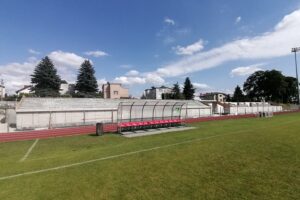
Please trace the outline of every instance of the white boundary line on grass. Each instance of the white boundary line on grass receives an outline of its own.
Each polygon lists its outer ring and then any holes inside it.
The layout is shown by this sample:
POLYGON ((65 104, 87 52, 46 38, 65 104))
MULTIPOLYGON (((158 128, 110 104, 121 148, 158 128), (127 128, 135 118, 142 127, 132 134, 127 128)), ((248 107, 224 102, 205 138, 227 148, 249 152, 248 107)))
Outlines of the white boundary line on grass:
MULTIPOLYGON (((134 151, 121 154, 114 155, 95 159, 75 163, 66 165, 38 170, 34 171, 30 171, 22 173, 6 176, 0 177, 0 181, 19 177, 27 175, 30 175, 37 174, 45 172, 58 170, 71 167, 78 166, 95 162, 100 161, 112 159, 120 157, 123 157, 149 151, 166 148, 183 144, 185 144, 200 141, 223 136, 232 135, 249 132, 249 130, 242 130, 234 132, 233 132, 226 134, 221 134, 200 138, 192 139, 181 142, 179 142, 171 144, 159 146, 151 148, 134 151)), ((282 125, 289 124, 297 121, 298 123, 298 120, 294 120, 296 121, 291 121, 283 123, 280 124, 282 125)), ((256 129, 254 128, 255 129, 250 129, 252 130, 256 129)))
POLYGON ((72 164, 64 165, 56 167, 48 168, 34 171, 30 171, 22 173, 7 176, 1 177, 0 176, 0 181, 19 177, 27 175, 39 174, 40 173, 58 170, 87 164, 92 163, 99 161, 107 160, 116 158, 123 157, 150 151, 166 148, 183 144, 191 143, 203 140, 205 140, 222 136, 232 135, 241 133, 246 132, 248 131, 244 130, 241 130, 243 131, 238 131, 233 133, 225 134, 221 134, 200 138, 188 140, 171 144, 154 147, 135 151, 128 152, 126 153, 109 156, 90 160, 85 161, 81 162, 77 162, 72 164))
POLYGON ((39 140, 40 139, 36 139, 34 142, 27 151, 25 155, 18 161, 21 162, 22 162, 27 159, 27 158, 33 149, 36 145, 39 140))

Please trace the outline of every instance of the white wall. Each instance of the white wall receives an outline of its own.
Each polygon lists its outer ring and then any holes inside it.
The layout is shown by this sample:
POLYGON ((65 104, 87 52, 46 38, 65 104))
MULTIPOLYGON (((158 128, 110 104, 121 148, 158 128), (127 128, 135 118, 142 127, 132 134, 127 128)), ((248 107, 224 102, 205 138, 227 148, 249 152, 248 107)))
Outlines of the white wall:
POLYGON ((253 114, 260 112, 278 112, 282 111, 282 106, 273 106, 267 105, 265 106, 250 106, 252 107, 244 106, 231 106, 230 109, 230 114, 248 114, 255 113, 253 114))
MULTIPOLYGON (((105 122, 109 123, 113 122, 117 122, 118 116, 117 109, 113 110, 95 110, 87 111, 89 110, 81 111, 58 111, 50 112, 46 111, 40 112, 36 111, 32 112, 17 112, 16 118, 17 128, 18 130, 40 128, 50 128, 71 126, 86 125, 90 125, 95 124, 99 122, 105 122)), ((181 114, 182 118, 194 118, 206 116, 211 116, 211 111, 210 106, 206 108, 182 108, 181 113, 179 113, 174 109, 172 114, 170 109, 165 109, 164 114, 166 118, 171 117, 169 116, 177 117, 181 114)), ((153 107, 145 107, 143 114, 143 118, 148 119, 153 117, 153 107)), ((136 108, 132 110, 131 117, 133 119, 142 119, 141 109, 136 108)), ((154 118, 163 118, 163 110, 159 107, 154 110, 154 118)), ((127 111, 122 113, 122 119, 129 119, 131 114, 127 111)))
POLYGON ((16 119, 17 125, 17 129, 21 130, 24 129, 44 128, 63 127, 67 126, 88 125, 95 124, 98 122, 116 122, 117 118, 117 110, 100 110, 96 111, 94 110, 90 111, 86 110, 87 111, 66 111, 44 112, 18 112, 16 119))

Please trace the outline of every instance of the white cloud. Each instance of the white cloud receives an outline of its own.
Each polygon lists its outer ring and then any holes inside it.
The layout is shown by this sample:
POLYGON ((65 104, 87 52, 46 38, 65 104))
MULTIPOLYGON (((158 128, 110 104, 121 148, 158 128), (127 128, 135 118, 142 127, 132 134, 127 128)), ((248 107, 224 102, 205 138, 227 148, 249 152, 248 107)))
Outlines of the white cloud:
POLYGON ((202 90, 206 90, 212 88, 206 84, 202 83, 193 82, 192 85, 193 83, 194 88, 202 90))
POLYGON ((17 63, 17 62, 5 64, 6 65, 0 65, 0 70, 1 78, 2 80, 3 78, 6 89, 9 94, 13 94, 16 90, 20 89, 25 85, 31 84, 30 83, 31 78, 30 76, 38 62, 37 60, 31 57, 31 58, 26 61, 22 63, 17 63))
POLYGON ((164 83, 165 83, 164 79, 156 74, 146 73, 148 74, 142 74, 139 76, 128 76, 128 75, 117 77, 114 80, 114 82, 123 83, 121 84, 127 85, 144 84, 149 83, 147 84, 160 85, 164 83))
POLYGON ((166 17, 164 20, 165 23, 171 25, 175 25, 175 21, 173 19, 166 17))
POLYGON ((121 77, 116 77, 114 80, 114 82, 120 83, 126 85, 142 84, 145 84, 146 82, 145 78, 139 77, 133 77, 123 76, 119 76, 121 77))
POLYGON ((166 44, 170 44, 175 42, 176 41, 174 37, 170 36, 166 36, 163 40, 163 43, 166 44))
POLYGON ((156 71, 152 72, 157 74, 162 77, 171 77, 183 75, 215 67, 229 61, 240 60, 246 60, 263 59, 280 57, 290 55, 291 47, 296 46, 300 46, 300 9, 287 15, 276 25, 272 31, 264 33, 255 37, 235 40, 224 45, 204 52, 200 52, 190 56, 185 57, 179 60, 157 69, 156 71))
POLYGON ((83 53, 86 55, 96 57, 102 57, 110 55, 109 54, 103 51, 97 50, 95 51, 90 51, 83 53))
POLYGON ((235 20, 235 24, 238 24, 242 19, 241 15, 240 17, 239 15, 235 20))
POLYGON ((86 59, 74 53, 66 52, 64 52, 60 50, 56 51, 51 52, 48 56, 53 61, 56 66, 56 67, 65 66, 71 67, 75 69, 78 69, 80 66, 86 59))
MULTIPOLYGON (((25 84, 26 85, 30 84, 31 80, 31 74, 33 73, 34 69, 40 61, 34 57, 29 57, 25 62, 21 63, 16 62, 10 63, 4 65, 0 65, 0 77, 4 80, 8 93, 12 94, 17 90, 22 88, 25 84)), ((69 82, 75 82, 77 73, 77 70, 85 59, 85 58, 79 56, 74 53, 64 52, 59 50, 51 52, 48 56, 53 62, 58 71, 58 73, 61 77, 63 79, 69 82)))
MULTIPOLYGON (((82 63, 87 59, 78 55, 74 53, 68 52, 64 52, 60 50, 59 50, 51 52, 48 56, 53 62, 58 71, 58 73, 61 77, 63 79, 69 82, 73 82, 77 79, 76 78, 78 72, 77 71, 82 63)), ((91 59, 90 62, 92 63, 91 59)))
POLYGON ((177 55, 192 55, 197 52, 201 51, 204 47, 203 40, 200 39, 200 40, 192 44, 185 47, 179 46, 173 47, 173 49, 177 55))
POLYGON ((99 90, 102 90, 102 85, 107 83, 108 81, 104 78, 97 80, 99 90))
POLYGON ((158 75, 153 73, 154 74, 150 73, 146 73, 148 74, 144 74, 145 78, 147 83, 150 83, 156 85, 160 85, 164 83, 165 83, 165 81, 162 77, 158 75))
POLYGON ((28 52, 32 54, 37 55, 41 54, 41 53, 37 51, 32 49, 28 49, 28 52))
POLYGON ((139 74, 140 73, 136 70, 131 70, 125 74, 127 75, 125 76, 138 76, 139 74))
POLYGON ((257 71, 261 70, 263 70, 259 67, 264 65, 264 63, 258 63, 260 64, 256 64, 247 66, 238 67, 233 69, 230 74, 232 77, 237 76, 244 76, 249 75, 257 71))
POLYGON ((133 66, 128 64, 123 64, 125 65, 120 65, 120 68, 125 69, 129 69, 133 68, 133 66))

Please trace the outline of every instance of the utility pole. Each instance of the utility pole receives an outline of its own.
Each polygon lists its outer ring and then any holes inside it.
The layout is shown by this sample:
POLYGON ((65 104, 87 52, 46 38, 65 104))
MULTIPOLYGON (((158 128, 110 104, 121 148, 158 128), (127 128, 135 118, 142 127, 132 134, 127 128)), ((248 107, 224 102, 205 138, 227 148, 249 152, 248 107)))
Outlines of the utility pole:
POLYGON ((295 47, 297 48, 292 48, 292 53, 294 53, 295 57, 295 62, 296 72, 297 86, 298 101, 298 105, 300 105, 300 99, 299 84, 298 74, 297 63, 297 52, 300 51, 300 47, 295 47))

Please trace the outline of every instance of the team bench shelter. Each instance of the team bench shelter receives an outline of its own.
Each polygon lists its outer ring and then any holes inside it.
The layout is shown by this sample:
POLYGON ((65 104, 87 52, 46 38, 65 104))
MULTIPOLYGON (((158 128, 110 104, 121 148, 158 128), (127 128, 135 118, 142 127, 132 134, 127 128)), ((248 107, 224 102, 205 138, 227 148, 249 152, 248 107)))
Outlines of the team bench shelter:
POLYGON ((122 134, 122 131, 132 131, 150 129, 165 128, 179 126, 183 125, 186 114, 182 108, 187 104, 183 102, 169 101, 162 101, 150 100, 141 102, 137 101, 131 102, 121 102, 118 107, 118 123, 117 121, 118 127, 118 132, 122 134))

